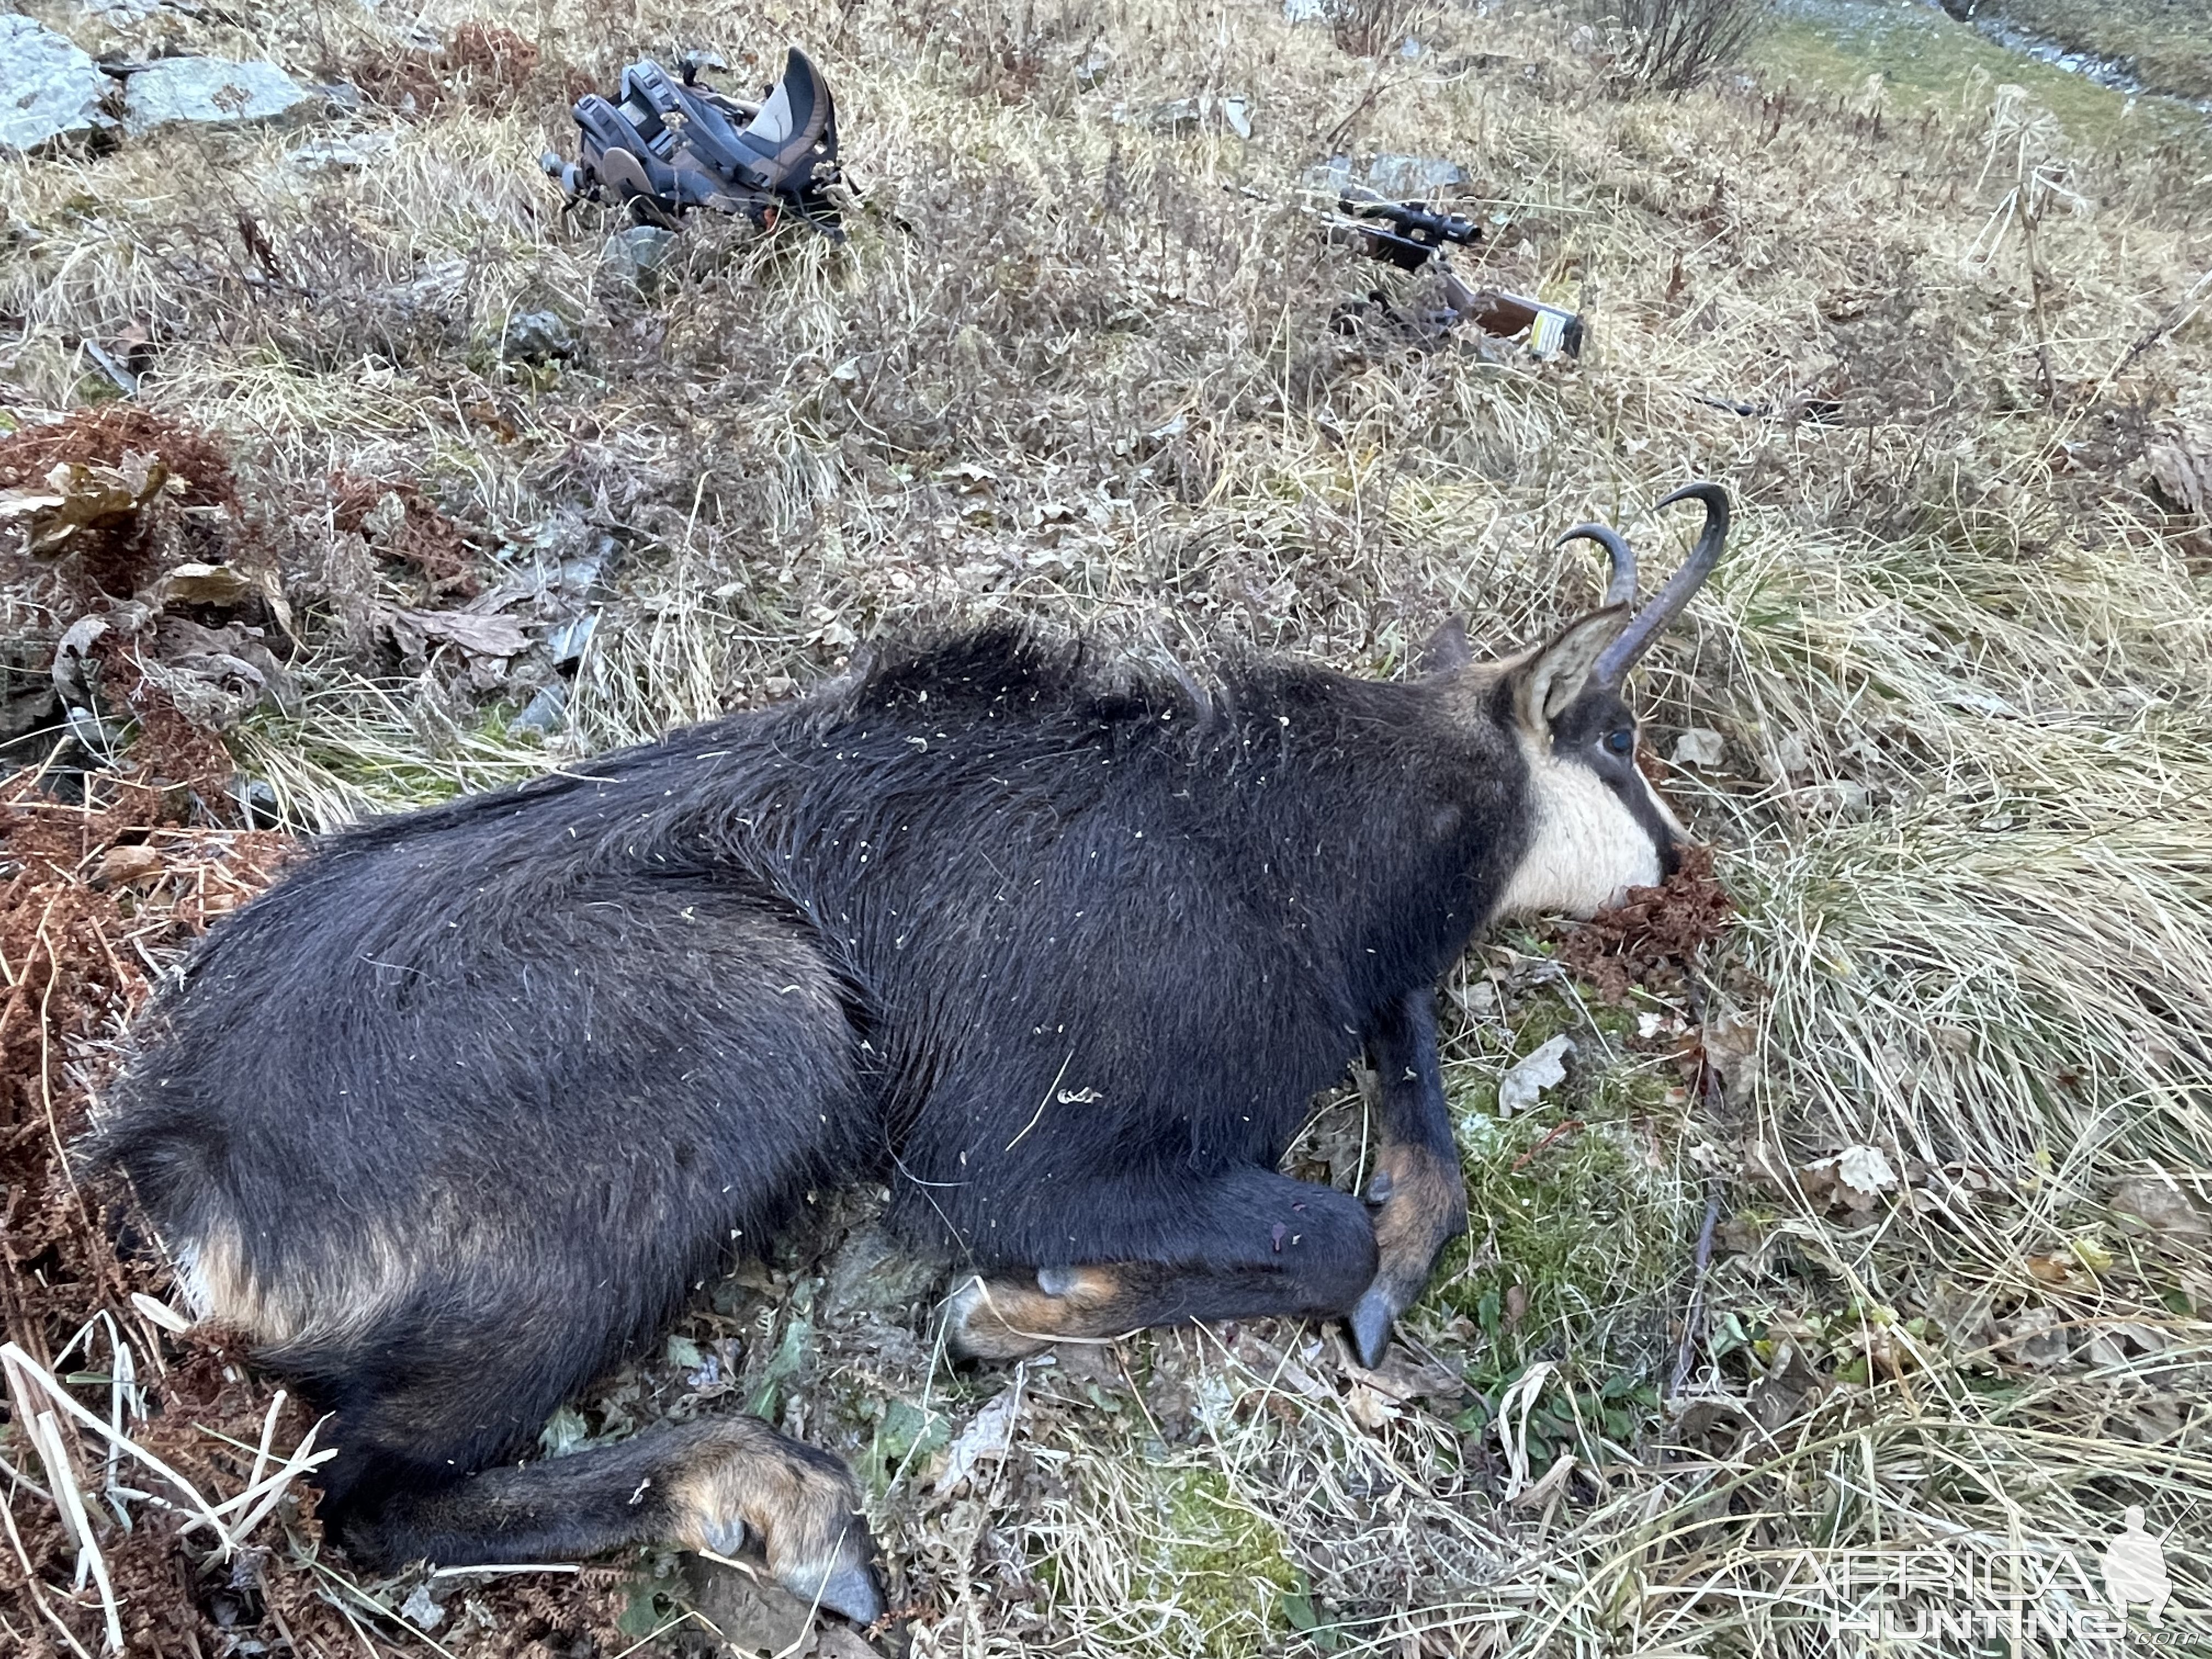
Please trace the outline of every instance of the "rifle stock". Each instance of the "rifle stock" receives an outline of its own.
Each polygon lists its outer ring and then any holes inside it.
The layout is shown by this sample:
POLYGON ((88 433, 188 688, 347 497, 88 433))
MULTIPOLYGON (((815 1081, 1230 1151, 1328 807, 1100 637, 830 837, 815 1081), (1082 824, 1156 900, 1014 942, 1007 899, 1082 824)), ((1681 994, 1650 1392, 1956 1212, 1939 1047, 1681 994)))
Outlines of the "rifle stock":
POLYGON ((1562 352, 1571 357, 1579 357, 1586 333, 1583 319, 1572 311, 1540 301, 1494 290, 1475 290, 1447 266, 1443 270, 1447 300, 1459 318, 1489 334, 1509 338, 1527 331, 1528 350, 1536 356, 1546 357, 1562 352))

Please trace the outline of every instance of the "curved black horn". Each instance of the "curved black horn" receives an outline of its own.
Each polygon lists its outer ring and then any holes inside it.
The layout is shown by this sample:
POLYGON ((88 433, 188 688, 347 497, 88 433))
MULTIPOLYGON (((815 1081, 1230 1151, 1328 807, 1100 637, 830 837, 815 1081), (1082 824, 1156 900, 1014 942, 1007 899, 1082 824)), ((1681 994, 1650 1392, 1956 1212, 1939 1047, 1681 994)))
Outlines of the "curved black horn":
POLYGON ((1610 574, 1602 604, 1607 607, 1633 604, 1637 592, 1636 555, 1624 538, 1611 528, 1593 522, 1577 525, 1559 538, 1554 546, 1562 546, 1575 539, 1589 539, 1605 549, 1610 562, 1610 574))
POLYGON ((1706 520, 1689 558, 1598 658, 1591 672, 1593 684, 1616 685, 1659 631, 1678 615, 1692 594, 1704 584, 1721 556, 1730 522, 1730 501, 1725 489, 1716 483, 1697 482, 1681 488, 1656 504, 1662 507, 1692 498, 1704 503, 1706 520))

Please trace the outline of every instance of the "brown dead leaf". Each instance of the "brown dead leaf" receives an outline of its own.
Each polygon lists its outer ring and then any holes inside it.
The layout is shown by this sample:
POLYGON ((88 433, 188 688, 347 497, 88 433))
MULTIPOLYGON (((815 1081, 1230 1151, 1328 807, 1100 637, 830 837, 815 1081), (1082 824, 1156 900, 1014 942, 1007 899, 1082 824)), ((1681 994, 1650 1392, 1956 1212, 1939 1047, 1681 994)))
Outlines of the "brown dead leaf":
POLYGON ((1759 1030, 1755 1018, 1735 1013, 1719 1013, 1706 1020, 1699 1032, 1703 1057, 1731 1091, 1740 1090, 1755 1073, 1759 1048, 1759 1030))
POLYGON ((2148 1231, 2193 1238, 2212 1235, 2212 1219, 2171 1178, 2132 1177, 2117 1183, 2111 1194, 2110 1206, 2122 1222, 2148 1231))
POLYGON ((387 613, 389 624, 404 651, 414 646, 409 654, 422 654, 422 646, 428 642, 451 643, 476 656, 508 659, 527 650, 530 641, 520 623, 507 617, 464 612, 398 610, 387 613))
POLYGON ((1686 847, 1678 870, 1658 886, 1631 888, 1620 905, 1602 912, 1571 933, 1562 945, 1559 957, 1574 972, 1592 982, 1608 1002, 1626 1003, 1632 985, 1663 991, 1674 988, 1703 946, 1725 929, 1734 915, 1733 902, 1713 873, 1714 856, 1710 847, 1686 847))
POLYGON ((97 888, 110 889, 149 879, 161 872, 164 862, 159 850, 150 846, 142 844, 113 847, 103 858, 94 879, 97 888))
POLYGON ((1346 1414, 1363 1427, 1373 1431, 1401 1416, 1401 1409, 1377 1390, 1364 1383, 1354 1382, 1348 1390, 1344 1401, 1346 1414))
POLYGON ((330 475, 333 527, 341 533, 359 534, 378 556, 412 567, 425 578, 432 593, 474 597, 482 591, 482 582, 471 567, 472 556, 461 528, 416 485, 405 480, 367 479, 341 471, 330 475))
POLYGON ((1304 1365, 1268 1344, 1247 1328, 1239 1329, 1232 1341, 1231 1352, 1253 1373, 1313 1401, 1334 1403, 1333 1391, 1316 1378, 1304 1365))
POLYGON ((56 556, 88 544, 135 532, 140 514, 168 483, 169 475, 156 459, 136 455, 125 459, 141 464, 128 470, 65 462, 58 463, 45 477, 42 489, 10 492, 0 503, 0 514, 28 519, 29 551, 43 556, 56 556))
POLYGON ((159 688, 185 718, 206 731, 225 730, 261 703, 270 701, 288 710, 294 707, 292 678, 262 641, 261 630, 233 622, 218 629, 208 629, 181 616, 163 616, 136 649, 133 659, 143 683, 159 688))
POLYGON ((1784 1337, 1780 1339, 1762 1376, 1754 1382, 1748 1395, 1751 1414, 1767 1431, 1773 1432, 1801 1415, 1826 1392, 1826 1383, 1809 1360, 1803 1343, 1784 1337))
POLYGON ((2152 447, 2146 453, 2157 490, 2174 509, 2203 519, 2212 519, 2212 463, 2179 437, 2152 447))
POLYGON ((1723 1397, 1698 1398, 1687 1403, 1673 1423, 1668 1437, 1670 1443, 1717 1460, 1729 1458, 1742 1443, 1750 1422, 1741 1401, 1723 1397))
POLYGON ((146 597, 156 605, 185 605, 229 611, 257 605, 265 606, 274 621, 289 634, 295 632, 290 610, 274 574, 244 569, 235 564, 189 562, 179 564, 156 580, 146 597))
POLYGON ((1345 1356, 1340 1362, 1342 1371, 1355 1385, 1366 1387, 1392 1401, 1405 1402, 1423 1399, 1455 1399, 1465 1392, 1465 1383, 1457 1373, 1442 1365, 1417 1365, 1395 1352, 1377 1369, 1368 1370, 1345 1356))
POLYGON ((962 1481, 973 1477, 981 1463, 1003 1462, 1012 1443, 1022 1404, 1020 1387, 1009 1386, 981 1408, 946 1449, 945 1465, 935 1480, 935 1491, 941 1496, 950 1495, 962 1481))

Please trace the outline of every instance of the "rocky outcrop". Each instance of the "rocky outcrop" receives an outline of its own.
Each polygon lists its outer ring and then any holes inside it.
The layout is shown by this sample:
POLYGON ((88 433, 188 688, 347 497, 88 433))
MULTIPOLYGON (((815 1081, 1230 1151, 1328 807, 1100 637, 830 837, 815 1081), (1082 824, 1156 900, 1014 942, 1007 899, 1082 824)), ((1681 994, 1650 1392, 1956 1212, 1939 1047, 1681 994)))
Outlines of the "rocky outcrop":
POLYGON ((179 122, 233 127, 270 121, 296 112, 313 95, 276 65, 267 62, 240 63, 211 58, 173 58, 155 60, 131 75, 125 97, 125 130, 135 136, 179 122))
POLYGON ((0 13, 0 151, 30 151, 59 138, 87 136, 112 124, 100 106, 113 84, 88 55, 63 36, 23 15, 0 13))

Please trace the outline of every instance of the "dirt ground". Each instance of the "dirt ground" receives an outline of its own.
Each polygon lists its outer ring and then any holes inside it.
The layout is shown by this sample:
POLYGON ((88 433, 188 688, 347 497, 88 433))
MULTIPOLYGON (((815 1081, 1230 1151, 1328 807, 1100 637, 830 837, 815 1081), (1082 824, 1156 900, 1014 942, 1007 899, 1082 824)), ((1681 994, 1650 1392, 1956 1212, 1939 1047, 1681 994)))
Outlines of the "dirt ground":
MULTIPOLYGON (((0 1651, 60 1656, 825 1654, 1833 1655, 1908 1650, 1919 1618, 1954 1651, 2212 1651, 2212 147, 2185 121, 1899 7, 1793 7, 1735 63, 1680 98, 1638 88, 1620 27, 1582 8, 1126 3, 793 4, 746 17, 694 7, 34 4, 32 13, 118 65, 184 52, 270 59, 324 91, 276 125, 159 131, 0 163, 0 1651), (874 1191, 823 1194, 807 1225, 710 1285, 663 1346, 546 1425, 549 1455, 702 1412, 750 1410, 851 1460, 884 1549, 896 1620, 856 1632, 732 1566, 661 1550, 539 1570, 360 1576, 313 1522, 314 1414, 222 1332, 187 1328, 160 1255, 69 1157, 158 978, 319 829, 532 774, 719 712, 804 693, 884 633, 1012 614, 1189 663, 1258 647, 1394 677, 1448 614, 1491 652, 1537 637, 1596 596, 1595 556, 1557 532, 1601 518, 1670 568, 1689 527, 1650 505, 1692 477, 1723 479, 1740 502, 1729 558, 1640 676, 1649 763, 1713 858, 1590 927, 1510 928, 1477 946, 1443 989, 1447 1072, 1476 1221, 1376 1372, 1324 1329, 1269 1322, 1066 1348, 1017 1366, 953 1366, 935 1329, 949 1272, 885 1232, 874 1191), (648 257, 610 210, 563 208, 537 155, 574 149, 567 103, 638 55, 712 50, 735 88, 762 82, 798 40, 839 96, 848 240, 701 219, 648 257), (1355 178, 1419 172, 1486 231, 1462 274, 1578 309, 1590 330, 1578 361, 1408 325, 1436 296, 1318 234, 1313 169, 1338 157, 1355 178), (2101 1554, 2136 1505, 2173 1585, 2163 1626, 2111 1610, 2101 1554)), ((1291 1167, 1349 1189, 1366 1173, 1358 1078, 1316 1104, 1291 1167)))

